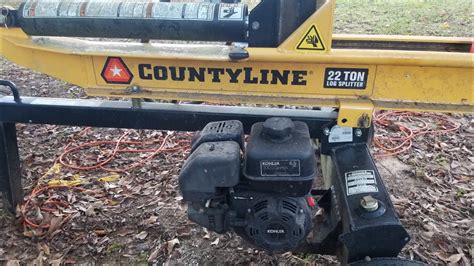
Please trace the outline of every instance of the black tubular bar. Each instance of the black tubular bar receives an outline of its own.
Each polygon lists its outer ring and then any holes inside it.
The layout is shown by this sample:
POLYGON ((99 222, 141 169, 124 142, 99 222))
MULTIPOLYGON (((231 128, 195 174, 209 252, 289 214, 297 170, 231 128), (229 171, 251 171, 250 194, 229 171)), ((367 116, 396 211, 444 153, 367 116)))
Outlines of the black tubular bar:
POLYGON ((11 91, 14 98, 14 101, 17 103, 21 103, 21 100, 19 92, 16 86, 13 82, 6 80, 0 80, 0 86, 4 86, 9 87, 11 91))
POLYGON ((4 199, 3 201, 7 206, 4 205, 4 209, 14 214, 17 205, 22 203, 23 199, 23 188, 21 182, 20 160, 19 158, 15 124, 13 123, 4 123, 0 122, 0 190, 3 194, 4 199))
POLYGON ((287 117, 307 123, 313 138, 320 138, 323 127, 337 119, 337 113, 332 111, 283 109, 269 108, 201 105, 183 104, 153 103, 142 102, 142 108, 132 108, 132 101, 106 101, 79 99, 44 98, 22 97, 22 103, 17 103, 10 96, 0 97, 0 121, 14 123, 48 124, 59 125, 100 127, 186 131, 197 131, 202 129, 208 122, 230 120, 238 120, 243 123, 246 133, 250 132, 251 126, 255 123, 264 121, 270 117, 287 117))

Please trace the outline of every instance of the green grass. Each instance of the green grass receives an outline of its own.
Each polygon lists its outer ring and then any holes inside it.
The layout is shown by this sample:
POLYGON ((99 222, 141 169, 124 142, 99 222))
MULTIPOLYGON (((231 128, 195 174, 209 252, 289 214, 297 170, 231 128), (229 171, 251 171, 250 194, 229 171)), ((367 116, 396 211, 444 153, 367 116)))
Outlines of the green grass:
POLYGON ((474 36, 473 31, 473 21, 474 15, 472 0, 338 0, 337 3, 335 29, 335 33, 376 34, 401 35, 451 36, 465 36, 470 37, 474 36))
POLYGON ((125 246, 125 245, 121 243, 112 243, 108 246, 107 251, 107 253, 112 254, 118 253, 119 252, 126 247, 125 246))

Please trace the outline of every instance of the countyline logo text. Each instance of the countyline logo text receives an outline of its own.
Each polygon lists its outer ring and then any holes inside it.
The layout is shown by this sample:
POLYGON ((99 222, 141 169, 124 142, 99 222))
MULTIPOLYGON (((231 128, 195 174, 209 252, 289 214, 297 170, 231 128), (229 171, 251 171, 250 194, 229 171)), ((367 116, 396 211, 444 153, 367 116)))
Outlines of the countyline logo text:
POLYGON ((174 81, 205 82, 220 83, 222 82, 250 84, 295 85, 307 86, 307 79, 308 71, 302 70, 266 70, 264 69, 257 71, 250 67, 238 68, 207 68, 160 66, 153 66, 150 64, 138 64, 139 77, 143 80, 174 81))

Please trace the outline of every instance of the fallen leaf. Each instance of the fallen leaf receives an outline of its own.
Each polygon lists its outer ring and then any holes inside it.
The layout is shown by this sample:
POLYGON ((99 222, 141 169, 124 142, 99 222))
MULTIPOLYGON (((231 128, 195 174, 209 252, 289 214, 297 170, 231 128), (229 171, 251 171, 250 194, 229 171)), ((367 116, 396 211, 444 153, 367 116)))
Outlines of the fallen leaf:
POLYGON ((143 224, 149 225, 150 224, 155 224, 157 222, 158 218, 157 216, 151 216, 151 217, 143 221, 143 224))
POLYGON ((106 235, 107 235, 107 231, 103 229, 98 229, 93 232, 95 232, 97 236, 102 237, 106 235))
POLYGON ((202 237, 205 239, 210 239, 210 232, 205 228, 203 228, 203 229, 205 233, 206 234, 202 237))
POLYGON ((158 256, 160 251, 160 248, 156 248, 156 250, 155 248, 149 256, 147 261, 150 263, 154 262, 158 256))
POLYGON ((45 255, 49 256, 50 254, 50 249, 48 245, 46 244, 41 244, 41 249, 44 253, 45 255))
POLYGON ((167 248, 168 255, 169 253, 170 255, 173 250, 175 246, 180 244, 180 241, 176 238, 172 240, 166 242, 167 248))
POLYGON ((71 180, 57 179, 53 179, 48 182, 48 185, 51 186, 60 186, 73 187, 78 186, 84 183, 84 181, 79 177, 81 176, 77 174, 73 176, 71 180))
POLYGON ((217 238, 209 245, 213 246, 217 246, 219 244, 219 240, 221 239, 217 238))
POLYGON ((8 262, 7 260, 6 266, 20 266, 20 264, 19 260, 9 260, 8 262))
POLYGON ((31 238, 35 235, 33 231, 29 230, 30 231, 24 231, 23 234, 25 237, 31 238))
POLYGON ((52 234, 59 229, 62 225, 63 219, 62 217, 58 217, 54 216, 51 220, 50 225, 48 229, 48 233, 46 234, 50 235, 52 234))
POLYGON ((457 254, 450 256, 447 260, 448 262, 452 264, 456 264, 463 256, 463 254, 457 254))
POLYGON ((123 237, 124 236, 129 235, 135 232, 134 230, 128 229, 122 229, 118 231, 117 234, 118 235, 123 237))
POLYGON ((188 226, 181 226, 183 227, 178 227, 176 230, 177 233, 180 239, 181 238, 192 237, 191 228, 188 226))
POLYGON ((96 201, 92 203, 92 205, 95 209, 102 208, 100 207, 104 206, 104 202, 102 201, 96 201))
POLYGON ((41 266, 45 265, 43 263, 46 258, 44 257, 44 253, 42 250, 37 257, 33 260, 31 264, 37 266, 41 266))
POLYGON ((118 174, 110 174, 112 175, 105 176, 98 179, 98 181, 103 182, 114 182, 120 180, 120 175, 118 174))
POLYGON ((86 210, 85 212, 86 216, 92 217, 96 215, 94 206, 93 205, 89 205, 89 206, 86 210))
POLYGON ((62 265, 63 259, 62 257, 59 258, 54 260, 50 260, 48 261, 49 265, 54 266, 58 266, 62 265))
POLYGON ((43 221, 44 218, 40 209, 40 208, 37 207, 36 210, 36 219, 39 221, 43 221))
POLYGON ((141 240, 144 240, 148 235, 149 234, 145 231, 143 231, 141 232, 134 237, 141 240))

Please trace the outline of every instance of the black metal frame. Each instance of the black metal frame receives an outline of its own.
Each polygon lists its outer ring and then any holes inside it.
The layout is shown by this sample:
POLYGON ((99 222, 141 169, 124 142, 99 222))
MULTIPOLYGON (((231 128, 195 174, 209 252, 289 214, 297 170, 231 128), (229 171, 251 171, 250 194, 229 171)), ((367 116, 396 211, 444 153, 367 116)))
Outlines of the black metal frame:
POLYGON ((7 210, 14 213, 17 206, 23 202, 20 162, 15 125, 17 123, 123 128, 186 131, 198 131, 211 121, 238 120, 243 123, 245 132, 249 134, 252 124, 264 121, 270 117, 287 117, 307 123, 312 137, 321 141, 321 154, 332 157, 332 170, 329 177, 332 185, 328 190, 313 191, 314 196, 319 197, 318 206, 325 211, 324 220, 315 221, 313 236, 299 251, 311 253, 337 255, 342 263, 349 263, 362 259, 368 254, 375 257, 396 256, 404 245, 408 242, 409 238, 399 221, 367 147, 372 137, 372 129, 353 129, 354 139, 352 143, 328 143, 330 129, 336 124, 337 111, 305 110, 225 106, 155 103, 142 102, 138 105, 132 101, 110 101, 79 99, 20 97, 15 85, 10 82, 0 80, 0 85, 5 85, 11 89, 14 96, 0 96, 0 187, 7 210), (360 215, 360 196, 352 197, 346 196, 344 174, 358 167, 373 170, 379 185, 379 193, 373 194, 384 207, 384 215, 371 217, 360 215), (380 234, 381 228, 389 233, 388 237, 380 234), (364 243, 357 242, 363 239, 364 243))
POLYGON ((245 132, 249 133, 252 125, 275 116, 286 117, 305 122, 309 127, 313 138, 321 139, 325 127, 334 123, 338 112, 311 110, 277 109, 246 107, 214 106, 204 105, 155 103, 143 102, 137 106, 133 101, 108 101, 81 99, 46 98, 30 97, 20 97, 18 90, 12 82, 0 79, 0 85, 7 86, 12 91, 13 97, 9 96, 0 97, 0 191, 2 191, 7 210, 14 213, 16 206, 23 201, 23 191, 21 180, 20 162, 15 125, 17 123, 99 127, 185 131, 199 131, 211 121, 238 120, 243 123, 245 132))

